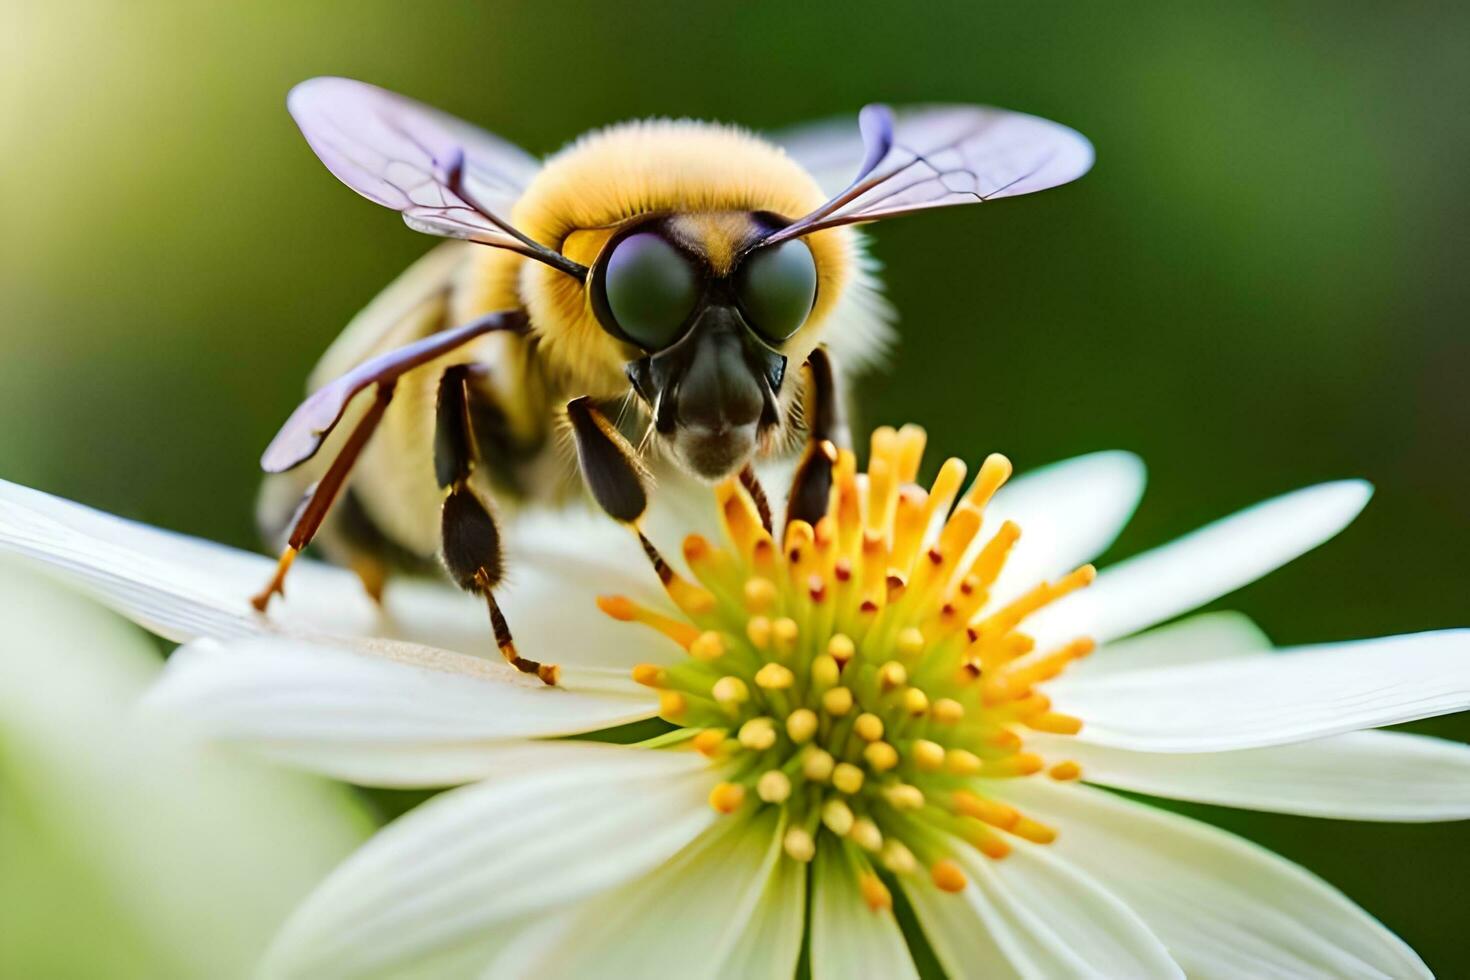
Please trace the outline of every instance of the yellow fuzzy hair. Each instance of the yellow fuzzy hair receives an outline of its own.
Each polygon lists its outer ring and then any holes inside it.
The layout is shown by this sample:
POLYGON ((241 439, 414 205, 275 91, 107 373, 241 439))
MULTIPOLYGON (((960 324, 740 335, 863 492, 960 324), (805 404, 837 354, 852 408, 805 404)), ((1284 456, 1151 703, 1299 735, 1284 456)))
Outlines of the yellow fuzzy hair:
MULTIPOLYGON (((779 147, 738 128, 686 120, 655 120, 621 124, 586 135, 549 160, 517 203, 511 218, 519 230, 589 266, 618 225, 636 216, 657 213, 707 213, 766 211, 791 218, 807 214, 827 199, 813 178, 779 147)), ((627 389, 623 366, 639 353, 603 332, 594 315, 585 289, 567 275, 535 262, 521 264, 520 295, 541 338, 541 348, 553 373, 602 398, 627 389)), ((840 227, 806 236, 818 269, 818 302, 805 326, 782 347, 793 363, 800 364, 819 340, 823 325, 857 271, 857 242, 851 230, 840 227)))

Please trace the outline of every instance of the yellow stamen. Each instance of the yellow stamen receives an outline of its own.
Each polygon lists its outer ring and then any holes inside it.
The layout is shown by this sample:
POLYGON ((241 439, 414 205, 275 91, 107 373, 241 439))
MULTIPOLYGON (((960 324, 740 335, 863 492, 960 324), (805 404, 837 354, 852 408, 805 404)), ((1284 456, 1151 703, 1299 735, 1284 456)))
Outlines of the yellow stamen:
POLYGON ((933 741, 921 739, 914 742, 911 749, 912 756, 917 767, 924 772, 936 772, 943 768, 945 760, 945 752, 944 747, 933 741))
POLYGON ((795 744, 802 744, 808 742, 816 733, 818 726, 818 718, 814 712, 806 708, 801 708, 794 711, 787 717, 786 724, 787 734, 795 744))
POLYGON ((738 732, 737 738, 741 745, 754 751, 764 751, 770 748, 775 744, 777 737, 775 723, 771 718, 762 716, 751 719, 743 723, 738 732))
POLYGON ((1049 771, 1049 776, 1053 779, 1060 781, 1067 781, 1079 779, 1082 774, 1081 766, 1076 762, 1071 760, 1066 760, 1053 765, 1049 771))
POLYGON ((810 832, 800 827, 792 827, 787 830, 783 838, 783 848, 787 854, 795 860, 805 863, 811 861, 815 855, 815 842, 810 832))
POLYGON ((937 887, 946 892, 957 893, 964 890, 968 883, 967 878, 955 862, 949 859, 941 859, 933 864, 930 869, 932 880, 937 887))
POLYGON ((835 763, 832 754, 810 745, 802 759, 802 771, 806 779, 815 782, 824 782, 830 778, 834 770, 835 763))
POLYGON ((848 713, 853 705, 853 697, 851 691, 844 687, 836 687, 826 691, 822 698, 823 710, 831 716, 842 716, 848 713))
POLYGON ((873 742, 881 738, 884 733, 884 725, 882 719, 873 713, 865 712, 857 717, 854 723, 854 731, 858 736, 866 741, 873 742))
POLYGON ((723 745, 728 732, 723 729, 704 729, 692 738, 693 747, 704 756, 711 757, 717 754, 723 745))
POLYGON ((690 646, 689 651, 690 655, 699 661, 710 662, 718 659, 726 653, 724 641, 719 634, 713 631, 705 631, 698 636, 690 646))
POLYGON ((865 775, 863 769, 846 762, 836 764, 831 774, 832 785, 840 791, 849 795, 853 795, 859 792, 865 780, 865 775))
POLYGON ((757 685, 766 690, 784 690, 790 688, 795 680, 795 676, 789 668, 777 663, 768 663, 755 673, 755 680, 757 685))
POLYGON ((664 668, 651 664, 636 664, 632 669, 631 674, 634 681, 641 685, 653 688, 660 688, 665 686, 667 682, 667 673, 664 668))
POLYGON ((780 804, 790 797, 792 787, 790 779, 784 772, 779 770, 770 770, 762 774, 757 783, 757 794, 765 803, 780 804))
POLYGON ((728 815, 738 810, 744 801, 745 793, 744 787, 736 783, 720 782, 710 792, 708 800, 711 807, 720 813, 728 815))
POLYGON ((872 911, 877 912, 892 909, 892 897, 888 889, 876 874, 870 872, 862 875, 859 880, 861 893, 865 902, 872 911))
POLYGON ((895 767, 899 761, 899 755, 896 749, 888 743, 875 740, 864 749, 863 755, 869 766, 876 772, 885 772, 895 767))
POLYGON ((855 818, 849 806, 843 801, 836 799, 830 799, 823 805, 821 813, 821 820, 826 827, 839 837, 846 836, 851 829, 855 818))
POLYGON ((714 683, 711 692, 715 700, 722 705, 728 707, 735 707, 745 703, 749 700, 749 689, 741 678, 731 675, 720 678, 714 683))

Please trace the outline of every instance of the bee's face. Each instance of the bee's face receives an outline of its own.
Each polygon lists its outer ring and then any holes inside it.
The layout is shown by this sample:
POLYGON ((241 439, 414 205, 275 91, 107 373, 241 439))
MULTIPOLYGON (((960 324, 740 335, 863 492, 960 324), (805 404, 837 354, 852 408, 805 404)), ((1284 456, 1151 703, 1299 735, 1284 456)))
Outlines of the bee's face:
POLYGON ((683 465, 702 478, 717 479, 735 471, 751 456, 762 434, 780 422, 778 400, 788 363, 780 348, 805 324, 817 300, 817 266, 809 246, 798 238, 763 248, 756 244, 772 229, 785 224, 780 218, 746 211, 645 217, 619 229, 602 248, 588 281, 590 303, 602 328, 615 339, 642 353, 626 363, 626 375, 653 415, 654 426, 683 465))

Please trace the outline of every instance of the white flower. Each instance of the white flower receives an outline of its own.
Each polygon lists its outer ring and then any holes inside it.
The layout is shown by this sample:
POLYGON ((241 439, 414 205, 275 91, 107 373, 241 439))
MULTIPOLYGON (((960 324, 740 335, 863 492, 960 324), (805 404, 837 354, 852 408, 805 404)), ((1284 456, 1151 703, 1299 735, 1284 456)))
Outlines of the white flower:
POLYGON ((227 755, 133 709, 163 666, 155 641, 94 603, 36 578, 31 570, 0 563, 0 603, 5 613, 0 642, 0 936, 0 975, 11 977, 247 977, 290 911, 322 877, 366 837, 370 823, 340 787, 227 755))
MULTIPOLYGON (((1372 728, 1470 706, 1470 631, 1451 631, 1276 651, 1246 618, 1217 612, 1139 633, 1239 587, 1331 537, 1360 511, 1370 492, 1361 482, 1329 483, 1270 501, 1096 575, 1083 565, 1111 542, 1141 494, 1142 467, 1126 453, 1093 454, 999 486, 1010 467, 993 456, 952 512, 963 469, 946 463, 931 494, 913 485, 923 434, 881 429, 866 477, 841 458, 834 514, 817 529, 794 524, 778 547, 737 486, 717 491, 727 542, 685 541, 686 568, 661 589, 631 536, 597 517, 532 517, 508 532, 516 579, 502 600, 524 652, 562 665, 563 687, 551 690, 472 654, 495 655, 476 604, 427 585, 395 584, 380 619, 347 574, 307 564, 276 616, 256 618, 245 599, 269 570, 269 561, 130 524, 17 487, 0 488, 0 541, 51 566, 163 635, 184 642, 151 698, 152 708, 275 759, 355 782, 391 786, 467 785, 442 794, 385 829, 322 885, 278 938, 268 969, 283 975, 362 975, 409 968, 437 974, 778 976, 792 974, 807 933, 813 977, 902 976, 915 971, 891 905, 896 884, 945 969, 954 976, 1428 975, 1411 949, 1322 880, 1225 832, 1091 788, 1080 781, 1232 806, 1355 819, 1438 820, 1470 818, 1470 747, 1372 728), (658 710, 677 727, 637 747, 555 739, 649 717, 658 710)), ((645 529, 656 543, 711 526, 671 502, 645 529)))

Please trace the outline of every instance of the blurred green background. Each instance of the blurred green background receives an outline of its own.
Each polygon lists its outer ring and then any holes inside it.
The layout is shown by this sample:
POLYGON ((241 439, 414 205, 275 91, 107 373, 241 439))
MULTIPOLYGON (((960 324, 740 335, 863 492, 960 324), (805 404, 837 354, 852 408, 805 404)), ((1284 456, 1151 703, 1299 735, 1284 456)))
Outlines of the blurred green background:
MULTIPOLYGON (((1097 143, 1098 167, 1082 183, 1041 196, 893 221, 873 235, 903 329, 890 374, 865 386, 867 421, 922 421, 944 453, 1008 452, 1022 468, 1099 447, 1129 447, 1148 459, 1152 489, 1112 557, 1147 547, 1265 496, 1326 478, 1363 474, 1379 487, 1367 514, 1338 541, 1230 599, 1285 644, 1467 624, 1470 438, 1466 172, 1470 172, 1470 6, 1446 3, 877 3, 611 4, 98 0, 5 0, 0 34, 0 475, 169 527, 251 546, 256 455, 293 405, 313 359, 361 304, 431 243, 340 187, 311 156, 282 108, 287 88, 312 74, 347 74, 407 92, 545 153, 589 127, 640 114, 698 115, 770 128, 883 100, 973 100, 1033 111, 1074 125, 1097 143)), ((1470 974, 1462 927, 1470 873, 1467 826, 1362 826, 1211 810, 1206 815, 1320 871, 1410 941, 1442 976, 1470 974)), ((1418 729, 1470 739, 1470 722, 1450 719, 1418 729)))

